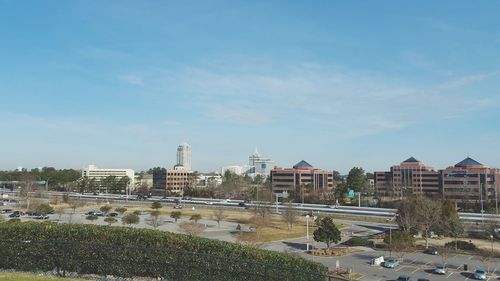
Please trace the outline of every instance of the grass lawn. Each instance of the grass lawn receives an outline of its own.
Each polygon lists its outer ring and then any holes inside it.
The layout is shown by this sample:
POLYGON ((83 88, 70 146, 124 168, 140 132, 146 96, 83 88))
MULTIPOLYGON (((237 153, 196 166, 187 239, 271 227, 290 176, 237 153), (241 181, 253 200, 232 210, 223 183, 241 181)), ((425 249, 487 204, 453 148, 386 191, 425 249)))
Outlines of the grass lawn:
POLYGON ((34 281, 49 281, 53 280, 70 281, 74 280, 75 281, 81 281, 86 279, 61 278, 49 276, 46 276, 28 273, 6 272, 0 272, 0 280, 3 281, 23 281, 27 280, 34 281))
MULTIPOLYGON (((262 242, 266 242, 287 239, 302 237, 306 236, 306 224, 305 217, 299 215, 296 222, 293 226, 291 230, 288 230, 287 224, 285 223, 280 215, 272 214, 269 215, 268 224, 260 230, 260 238, 262 242)), ((193 214, 200 214, 203 219, 213 219, 214 212, 214 208, 208 208, 204 206, 195 206, 194 212, 191 207, 185 205, 183 209, 175 209, 171 206, 165 206, 159 210, 163 216, 169 217, 172 211, 179 211, 182 213, 181 217, 188 218, 193 214)), ((249 223, 254 214, 250 209, 224 208, 224 221, 238 223, 244 225, 250 224, 249 223)), ((137 210, 144 211, 150 211, 150 209, 145 206, 137 208, 132 207, 128 209, 128 212, 132 212, 137 210)), ((311 219, 309 222, 309 233, 311 237, 315 229, 315 224, 311 219)), ((346 224, 335 223, 339 229, 347 226, 346 224)))

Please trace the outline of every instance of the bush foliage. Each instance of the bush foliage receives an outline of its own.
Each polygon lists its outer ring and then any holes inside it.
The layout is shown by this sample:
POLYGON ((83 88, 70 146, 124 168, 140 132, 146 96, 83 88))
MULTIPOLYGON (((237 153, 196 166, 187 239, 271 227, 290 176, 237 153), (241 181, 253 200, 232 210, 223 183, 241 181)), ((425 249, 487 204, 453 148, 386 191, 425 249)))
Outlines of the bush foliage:
POLYGON ((344 243, 345 245, 350 246, 359 246, 372 247, 374 246, 374 242, 365 238, 359 237, 354 237, 344 243))
POLYGON ((28 271, 39 270, 50 270, 62 268, 71 272, 129 277, 135 276, 162 277, 178 280, 323 280, 327 269, 323 265, 300 258, 276 252, 245 247, 237 244, 191 236, 146 229, 92 225, 25 222, 26 223, 0 223, 0 268, 28 271), (14 239, 18 242, 10 241, 14 239))
MULTIPOLYGON (((468 241, 463 241, 459 240, 458 242, 457 240, 457 248, 460 250, 470 251, 474 251, 478 249, 477 248, 473 243, 466 242, 468 241)), ((450 248, 455 248, 455 241, 453 241, 445 244, 445 247, 450 248)))

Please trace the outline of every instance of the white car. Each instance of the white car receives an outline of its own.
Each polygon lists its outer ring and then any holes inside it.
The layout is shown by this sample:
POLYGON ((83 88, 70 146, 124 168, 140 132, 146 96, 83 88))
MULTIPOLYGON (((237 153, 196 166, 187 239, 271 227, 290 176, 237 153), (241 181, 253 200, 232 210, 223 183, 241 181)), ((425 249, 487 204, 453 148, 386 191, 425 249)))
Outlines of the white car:
POLYGON ((442 274, 442 275, 446 274, 447 270, 446 266, 444 265, 437 265, 435 269, 434 268, 434 273, 437 274, 442 274))
POLYGON ((478 268, 474 273, 474 279, 481 280, 485 280, 487 279, 486 272, 484 269, 478 268))

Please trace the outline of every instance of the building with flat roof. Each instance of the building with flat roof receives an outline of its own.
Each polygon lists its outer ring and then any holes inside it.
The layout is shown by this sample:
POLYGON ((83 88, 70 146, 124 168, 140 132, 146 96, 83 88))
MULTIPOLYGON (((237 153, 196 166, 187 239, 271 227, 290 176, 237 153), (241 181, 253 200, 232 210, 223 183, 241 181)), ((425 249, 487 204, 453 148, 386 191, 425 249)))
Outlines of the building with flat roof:
POLYGON ((109 192, 117 186, 107 182, 106 178, 114 177, 115 180, 119 180, 128 177, 128 182, 123 190, 118 193, 126 193, 125 187, 130 191, 135 189, 135 172, 131 169, 121 169, 99 168, 94 165, 89 165, 82 169, 82 177, 92 179, 94 179, 99 190, 99 192, 109 192))
POLYGON ((193 176, 193 171, 185 169, 182 165, 175 165, 173 169, 162 169, 153 173, 153 194, 156 195, 179 194, 183 193, 184 188, 192 186, 195 184, 195 180, 193 176))
POLYGON ((313 191, 321 193, 328 192, 334 188, 335 184, 333 177, 334 171, 332 170, 324 170, 315 168, 304 160, 302 160, 291 168, 273 168, 270 172, 273 193, 281 193, 285 191, 290 192, 294 192, 297 194, 304 192, 303 188, 309 188, 313 191))

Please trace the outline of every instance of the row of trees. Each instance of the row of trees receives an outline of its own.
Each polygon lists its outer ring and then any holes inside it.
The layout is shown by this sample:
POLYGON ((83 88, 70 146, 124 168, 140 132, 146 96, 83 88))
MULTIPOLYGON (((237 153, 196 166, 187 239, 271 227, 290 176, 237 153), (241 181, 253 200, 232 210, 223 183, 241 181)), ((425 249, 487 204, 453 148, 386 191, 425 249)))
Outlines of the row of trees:
POLYGON ((426 243, 426 247, 428 247, 428 240, 431 236, 431 234, 443 235, 455 238, 456 242, 459 236, 463 234, 464 230, 463 224, 460 220, 457 211, 453 202, 445 200, 435 200, 425 197, 413 197, 401 201, 397 208, 398 212, 396 217, 396 221, 402 231, 411 234, 421 233, 426 243))
POLYGON ((77 188, 80 193, 89 193, 98 192, 104 190, 108 193, 124 193, 130 182, 130 178, 126 176, 123 177, 109 176, 99 181, 94 178, 90 178, 84 177, 77 179, 77 188))
MULTIPOLYGON (((81 177, 81 173, 79 170, 69 169, 62 169, 58 170, 52 167, 44 167, 40 169, 39 168, 29 170, 25 169, 12 171, 0 171, 0 181, 10 181, 27 182, 42 181, 40 180, 48 181, 49 185, 52 189, 60 191, 65 190, 66 187, 81 177)), ((15 186, 6 184, 4 187, 9 188, 18 188, 15 186)))

